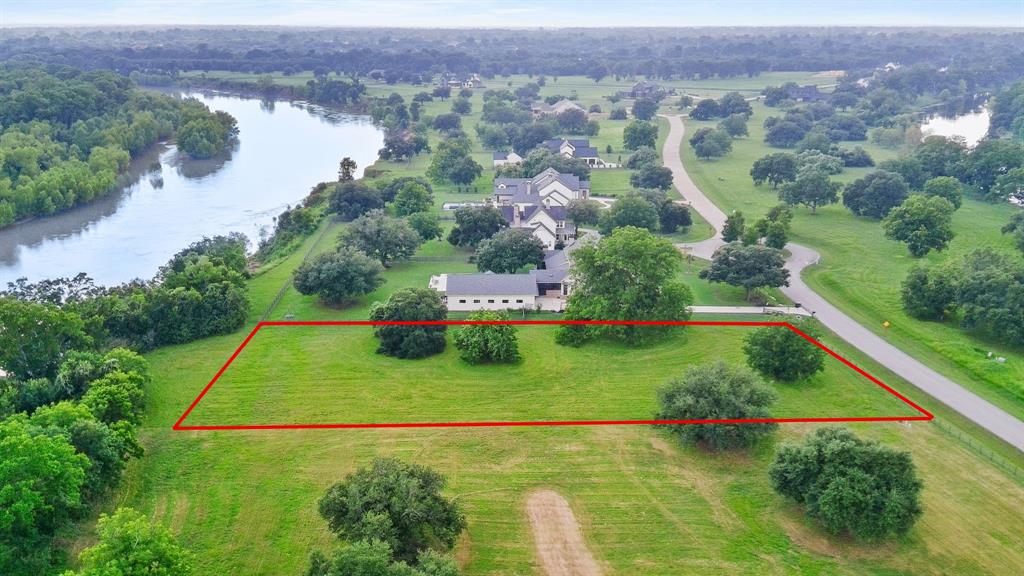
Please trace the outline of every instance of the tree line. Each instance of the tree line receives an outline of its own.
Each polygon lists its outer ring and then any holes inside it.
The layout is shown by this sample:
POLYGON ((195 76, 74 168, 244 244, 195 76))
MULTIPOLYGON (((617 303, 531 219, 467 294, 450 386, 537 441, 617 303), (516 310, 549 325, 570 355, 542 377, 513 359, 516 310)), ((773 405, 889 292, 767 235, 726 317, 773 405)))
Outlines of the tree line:
POLYGON ((315 71, 366 76, 375 71, 386 82, 428 81, 441 72, 479 73, 486 78, 511 74, 581 75, 593 78, 643 76, 666 79, 752 76, 771 70, 870 70, 890 62, 971 68, 978 74, 1005 75, 1022 69, 1022 51, 1022 34, 1013 30, 867 29, 762 28, 752 29, 575 29, 558 33, 558 42, 552 42, 550 30, 529 30, 327 29, 187 28, 147 29, 11 30, 0 43, 0 60, 20 59, 73 65, 85 69, 110 69, 126 75, 132 72, 149 74, 193 70, 224 70, 253 73, 315 71))
POLYGON ((106 71, 85 72, 58 66, 47 68, 0 65, 0 227, 31 216, 44 216, 87 202, 112 190, 117 176, 127 168, 130 160, 155 142, 175 136, 179 149, 193 157, 206 158, 223 151, 235 141, 237 130, 235 119, 225 112, 214 113, 195 99, 181 100, 140 91, 125 77, 106 71))

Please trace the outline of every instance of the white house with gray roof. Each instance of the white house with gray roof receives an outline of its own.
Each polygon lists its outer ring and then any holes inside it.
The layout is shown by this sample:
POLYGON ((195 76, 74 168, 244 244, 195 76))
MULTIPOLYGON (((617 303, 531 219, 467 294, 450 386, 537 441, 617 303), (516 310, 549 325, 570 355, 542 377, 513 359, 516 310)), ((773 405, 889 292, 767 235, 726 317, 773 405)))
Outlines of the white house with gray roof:
POLYGON ((494 151, 492 157, 493 165, 495 168, 510 164, 518 164, 522 162, 524 158, 513 151, 506 152, 500 151, 494 151))
POLYGON ((563 139, 550 139, 540 144, 537 148, 546 149, 554 153, 560 154, 567 158, 571 158, 583 161, 589 166, 593 168, 616 168, 618 165, 607 163, 600 157, 597 148, 591 146, 588 139, 563 139))
POLYGON ((586 114, 587 112, 584 108, 572 101, 567 99, 562 99, 552 104, 548 104, 542 101, 538 101, 531 104, 531 110, 536 117, 551 115, 555 116, 569 110, 577 110, 586 114))
POLYGON ((572 290, 571 260, 570 255, 572 251, 595 240, 596 236, 591 234, 571 243, 562 250, 551 250, 546 253, 543 268, 533 270, 523 274, 496 274, 491 272, 456 274, 444 274, 432 276, 429 282, 430 288, 442 293, 444 302, 450 311, 503 310, 539 310, 560 312, 564 310, 572 290))

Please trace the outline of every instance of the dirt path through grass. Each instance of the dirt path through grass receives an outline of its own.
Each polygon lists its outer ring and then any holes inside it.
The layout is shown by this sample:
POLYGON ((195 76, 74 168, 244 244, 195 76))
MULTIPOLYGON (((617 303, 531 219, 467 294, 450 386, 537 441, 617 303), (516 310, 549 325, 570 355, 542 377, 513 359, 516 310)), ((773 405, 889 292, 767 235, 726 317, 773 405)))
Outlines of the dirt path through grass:
POLYGON ((548 576, 600 576, 602 572, 597 562, 586 547, 579 525, 567 501, 559 493, 549 490, 541 490, 530 495, 527 501, 527 512, 535 542, 536 550, 544 572, 548 576))

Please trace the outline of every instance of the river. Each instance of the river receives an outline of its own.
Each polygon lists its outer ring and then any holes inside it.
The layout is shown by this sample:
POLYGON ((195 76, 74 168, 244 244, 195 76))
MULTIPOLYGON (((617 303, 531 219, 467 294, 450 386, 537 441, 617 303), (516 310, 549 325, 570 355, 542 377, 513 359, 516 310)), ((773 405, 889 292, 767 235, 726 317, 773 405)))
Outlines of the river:
POLYGON ((22 223, 0 231, 0 289, 21 276, 33 281, 85 272, 99 284, 111 285, 137 278, 148 279, 175 253, 201 237, 237 231, 248 235, 254 248, 262 231, 271 231, 274 218, 289 205, 297 204, 317 182, 336 179, 339 160, 346 155, 354 159, 361 169, 374 161, 383 143, 383 133, 365 116, 344 114, 301 103, 264 101, 221 94, 192 94, 212 109, 225 111, 236 117, 240 131, 238 146, 217 159, 199 161, 180 156, 173 144, 159 144, 133 160, 116 191, 92 203, 56 215, 22 223))

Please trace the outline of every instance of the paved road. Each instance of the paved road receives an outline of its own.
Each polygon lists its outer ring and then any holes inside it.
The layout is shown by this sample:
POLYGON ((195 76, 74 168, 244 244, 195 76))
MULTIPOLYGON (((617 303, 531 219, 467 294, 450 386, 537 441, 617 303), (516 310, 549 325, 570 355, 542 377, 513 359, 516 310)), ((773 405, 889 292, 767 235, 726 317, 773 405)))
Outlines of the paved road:
MULTIPOLYGON (((790 272, 790 286, 781 290, 784 294, 808 310, 813 311, 818 320, 836 334, 881 364, 952 409, 1024 452, 1024 422, 1018 419, 966 389, 903 352, 878 335, 861 325, 832 305, 807 286, 800 274, 804 268, 818 262, 820 255, 810 248, 791 243, 786 246, 791 254, 785 265, 790 272)), ((680 147, 686 129, 680 116, 666 116, 670 124, 670 131, 663 149, 663 164, 672 170, 676 187, 696 211, 716 229, 715 237, 701 242, 679 245, 697 257, 710 259, 715 250, 724 243, 719 234, 727 216, 703 194, 686 173, 680 157, 680 147)))
POLYGON ((810 312, 803 308, 790 307, 784 306, 690 306, 691 311, 695 313, 710 314, 773 314, 782 315, 811 316, 810 312))

